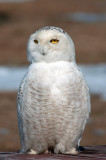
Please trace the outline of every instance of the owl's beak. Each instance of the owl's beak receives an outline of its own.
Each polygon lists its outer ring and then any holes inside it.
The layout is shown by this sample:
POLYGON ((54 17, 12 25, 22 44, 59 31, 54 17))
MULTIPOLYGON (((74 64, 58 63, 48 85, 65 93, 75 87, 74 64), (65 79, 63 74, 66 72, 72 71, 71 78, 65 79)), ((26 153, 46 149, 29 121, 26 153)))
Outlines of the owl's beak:
POLYGON ((42 54, 43 55, 45 55, 44 51, 42 54))

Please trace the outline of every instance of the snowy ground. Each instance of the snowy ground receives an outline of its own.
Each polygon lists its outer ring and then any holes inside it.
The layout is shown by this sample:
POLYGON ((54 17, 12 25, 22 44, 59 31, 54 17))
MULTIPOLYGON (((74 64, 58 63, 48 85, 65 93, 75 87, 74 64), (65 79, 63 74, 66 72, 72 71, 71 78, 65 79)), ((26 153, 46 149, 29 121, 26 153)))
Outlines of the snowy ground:
MULTIPOLYGON (((103 99, 106 99, 106 64, 92 65, 84 65, 80 64, 79 66, 83 73, 88 83, 88 85, 90 89, 90 93, 92 94, 96 94, 100 95, 103 99)), ((27 70, 28 67, 17 67, 19 68, 13 67, 15 68, 11 67, 6 67, 0 66, 0 91, 13 91, 18 89, 20 83, 22 78, 27 70)))
POLYGON ((106 101, 106 64, 100 64, 98 65, 79 65, 79 66, 83 73, 87 81, 88 85, 90 89, 90 93, 92 94, 96 94, 101 96, 103 100, 104 98, 106 101))
POLYGON ((106 22, 106 13, 90 13, 78 12, 74 12, 72 13, 68 13, 64 15, 63 14, 63 19, 66 20, 78 22, 93 23, 102 22, 106 22))

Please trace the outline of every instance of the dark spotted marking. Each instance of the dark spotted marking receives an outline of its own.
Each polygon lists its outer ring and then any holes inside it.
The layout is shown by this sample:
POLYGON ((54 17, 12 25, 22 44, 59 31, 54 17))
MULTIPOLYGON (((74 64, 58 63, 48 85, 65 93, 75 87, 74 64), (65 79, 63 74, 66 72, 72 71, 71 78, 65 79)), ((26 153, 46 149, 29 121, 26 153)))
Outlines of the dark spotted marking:
POLYGON ((38 31, 45 30, 56 30, 62 33, 66 33, 63 29, 53 26, 48 26, 44 27, 38 30, 38 31))
POLYGON ((18 100, 20 100, 22 95, 22 87, 19 88, 18 100))

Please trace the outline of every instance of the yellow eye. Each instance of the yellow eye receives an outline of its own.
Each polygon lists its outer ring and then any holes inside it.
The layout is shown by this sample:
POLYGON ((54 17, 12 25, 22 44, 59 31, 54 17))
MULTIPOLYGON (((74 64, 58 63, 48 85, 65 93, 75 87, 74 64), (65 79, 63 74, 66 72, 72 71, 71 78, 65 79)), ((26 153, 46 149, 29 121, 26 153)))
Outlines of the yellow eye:
POLYGON ((34 41, 37 45, 38 44, 38 40, 35 39, 34 41))
POLYGON ((54 44, 55 44, 59 42, 59 40, 55 39, 50 40, 50 42, 54 44))

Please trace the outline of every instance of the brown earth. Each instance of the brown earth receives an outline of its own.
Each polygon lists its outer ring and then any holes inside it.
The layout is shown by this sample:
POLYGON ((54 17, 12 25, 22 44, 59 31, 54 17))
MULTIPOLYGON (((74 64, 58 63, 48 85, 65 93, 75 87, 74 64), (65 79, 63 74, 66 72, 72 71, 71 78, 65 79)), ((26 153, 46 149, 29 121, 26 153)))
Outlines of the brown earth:
MULTIPOLYGON (((12 92, 10 93, 0 93, 0 129, 4 129, 4 128, 8 130, 8 133, 6 134, 0 134, 0 151, 14 151, 19 149, 20 147, 19 136, 17 124, 17 114, 16 105, 17 107, 16 96, 17 96, 16 92, 12 92)), ((104 130, 106 131, 106 125, 105 121, 106 117, 106 102, 102 101, 99 97, 95 96, 94 95, 91 99, 92 107, 92 112, 90 116, 90 121, 89 121, 85 130, 81 144, 82 145, 86 146, 87 145, 102 145, 106 144, 106 133, 102 135, 103 134, 96 134, 95 131, 99 129, 104 130)))
POLYGON ((106 11, 106 0, 78 0, 80 1, 74 0, 52 0, 54 1, 48 0, 37 0, 33 2, 21 3, 1 3, 0 6, 0 63, 1 65, 8 64, 10 65, 15 64, 13 65, 25 64, 27 63, 26 52, 27 41, 29 37, 29 35, 35 31, 35 30, 44 26, 51 25, 60 27, 66 30, 71 36, 75 44, 76 50, 77 56, 76 54, 77 62, 82 63, 95 63, 106 62, 106 22, 98 23, 80 23, 69 21, 63 18, 63 16, 67 13, 76 12, 105 13, 106 11))

